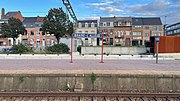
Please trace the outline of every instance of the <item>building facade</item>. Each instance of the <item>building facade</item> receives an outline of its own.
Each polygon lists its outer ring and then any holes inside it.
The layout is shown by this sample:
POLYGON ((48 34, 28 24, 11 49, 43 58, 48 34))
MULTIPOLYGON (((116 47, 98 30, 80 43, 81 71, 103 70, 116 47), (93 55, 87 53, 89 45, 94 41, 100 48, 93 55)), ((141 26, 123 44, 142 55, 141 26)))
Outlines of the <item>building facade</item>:
POLYGON ((169 36, 180 36, 180 22, 173 24, 166 27, 166 35, 169 36))
POLYGON ((57 42, 55 37, 52 33, 51 35, 47 33, 43 33, 41 29, 43 22, 45 18, 46 17, 41 17, 37 16, 39 17, 24 17, 23 24, 26 29, 26 34, 25 32, 23 36, 22 34, 22 44, 35 47, 42 47, 42 48, 46 46, 50 46, 54 44, 56 43, 54 42, 57 42))
POLYGON ((153 36, 163 36, 163 26, 160 18, 158 17, 148 17, 144 18, 140 17, 135 17, 133 18, 132 19, 132 45, 145 45, 146 42, 150 41, 150 37, 153 36))
MULTIPOLYGON (((97 34, 98 32, 97 27, 98 29, 97 25, 98 27, 97 22, 97 20, 81 20, 77 21, 77 26, 75 32, 75 33, 90 34, 97 34)), ((78 40, 75 40, 75 42, 77 45, 88 46, 97 46, 99 43, 99 39, 95 38, 82 38, 78 40)))
MULTIPOLYGON (((5 13, 5 9, 3 8, 2 7, 1 12, 0 27, 0 29, 1 31, 1 27, 3 23, 8 23, 9 18, 13 18, 12 17, 21 20, 19 21, 23 21, 23 17, 20 11, 10 12, 5 13)), ((13 39, 11 38, 0 38, 0 46, 12 46, 13 44, 13 39)), ((20 43, 22 40, 21 39, 21 35, 19 35, 19 36, 16 40, 16 44, 20 43)))
POLYGON ((100 17, 99 32, 105 35, 105 45, 111 45, 122 46, 126 46, 145 45, 146 42, 149 41, 151 36, 163 36, 163 26, 160 18, 158 17, 148 17, 144 18, 140 17, 100 17))

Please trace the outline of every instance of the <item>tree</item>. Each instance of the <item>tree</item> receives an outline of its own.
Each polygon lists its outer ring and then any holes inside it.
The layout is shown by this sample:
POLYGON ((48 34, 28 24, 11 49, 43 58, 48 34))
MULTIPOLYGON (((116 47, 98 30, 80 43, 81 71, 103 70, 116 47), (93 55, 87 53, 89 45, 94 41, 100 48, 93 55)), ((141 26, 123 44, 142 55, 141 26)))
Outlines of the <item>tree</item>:
POLYGON ((8 23, 4 23, 2 26, 2 31, 1 31, 3 39, 4 38, 8 38, 6 37, 10 38, 13 38, 13 45, 15 45, 15 39, 20 35, 18 34, 23 34, 25 32, 25 28, 20 20, 15 18, 10 18, 8 21, 8 23))
POLYGON ((45 33, 54 34, 56 38, 58 43, 59 43, 60 38, 64 36, 65 35, 67 30, 66 31, 67 27, 67 23, 69 20, 67 19, 69 19, 66 14, 66 12, 65 14, 62 8, 53 8, 51 9, 50 9, 46 18, 43 23, 42 27, 42 31, 45 33))
POLYGON ((73 30, 74 30, 73 27, 73 23, 69 21, 67 29, 67 34, 71 36, 72 38, 73 30))

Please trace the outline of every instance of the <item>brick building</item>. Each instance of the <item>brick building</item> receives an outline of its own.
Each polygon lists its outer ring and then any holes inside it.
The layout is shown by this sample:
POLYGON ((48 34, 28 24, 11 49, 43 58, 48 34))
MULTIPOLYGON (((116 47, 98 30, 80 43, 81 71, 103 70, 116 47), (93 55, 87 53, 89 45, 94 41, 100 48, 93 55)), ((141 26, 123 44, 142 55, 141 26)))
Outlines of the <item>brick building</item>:
POLYGON ((99 32, 103 34, 104 34, 106 43, 104 44, 109 45, 118 45, 123 46, 140 45, 145 45, 146 41, 150 41, 150 37, 153 36, 163 36, 163 26, 160 18, 158 17, 144 17, 146 18, 140 17, 100 17, 100 21, 99 32))
POLYGON ((56 41, 56 39, 54 35, 52 34, 53 35, 42 33, 41 28, 42 25, 45 18, 46 17, 41 17, 37 16, 39 17, 24 17, 23 24, 26 29, 26 33, 23 35, 22 36, 22 42, 23 44, 35 47, 42 47, 49 46, 53 45, 56 41))
MULTIPOLYGON (((9 18, 13 18, 12 17, 21 20, 19 21, 23 21, 23 17, 20 11, 9 12, 5 13, 5 9, 3 8, 2 7, 1 12, 0 27, 0 31, 1 29, 1 27, 3 23, 8 23, 9 18)), ((13 45, 13 39, 11 38, 0 38, 0 46, 9 46, 13 45)), ((16 44, 19 44, 17 43, 21 42, 21 34, 16 40, 16 44)))

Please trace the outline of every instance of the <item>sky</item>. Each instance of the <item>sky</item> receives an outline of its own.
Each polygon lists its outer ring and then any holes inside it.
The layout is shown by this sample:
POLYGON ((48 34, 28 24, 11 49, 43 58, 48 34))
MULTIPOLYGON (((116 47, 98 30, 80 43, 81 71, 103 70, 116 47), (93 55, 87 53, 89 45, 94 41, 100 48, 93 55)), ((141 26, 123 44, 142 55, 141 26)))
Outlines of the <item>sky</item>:
MULTIPOLYGON (((88 19, 99 19, 100 15, 102 17, 111 17, 115 16, 122 17, 130 17, 128 16, 135 17, 160 17, 164 25, 166 20, 166 24, 171 24, 175 23, 180 22, 180 0, 69 0, 77 17, 79 20, 88 19)), ((66 10, 62 2, 62 0, 0 0, 0 8, 5 8, 6 13, 7 12, 12 11, 21 11, 22 15, 25 17, 46 16, 50 8, 57 8, 62 7, 66 13, 66 10)))

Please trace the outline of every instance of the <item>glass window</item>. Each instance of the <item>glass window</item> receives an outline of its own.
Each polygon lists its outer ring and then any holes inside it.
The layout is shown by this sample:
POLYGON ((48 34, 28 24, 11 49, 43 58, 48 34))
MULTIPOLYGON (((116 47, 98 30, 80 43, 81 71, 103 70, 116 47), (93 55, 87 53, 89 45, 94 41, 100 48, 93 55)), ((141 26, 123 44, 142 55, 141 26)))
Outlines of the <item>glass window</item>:
POLYGON ((136 36, 141 36, 142 33, 140 32, 133 32, 133 35, 136 36))
POLYGON ((85 33, 88 33, 88 31, 85 31, 85 33))
POLYGON ((101 21, 100 26, 103 26, 103 23, 101 21))
POLYGON ((109 23, 108 21, 107 26, 110 26, 110 22, 109 23))
POLYGON ((144 36, 147 37, 150 35, 147 33, 145 33, 144 36))
POLYGON ((85 27, 85 23, 82 23, 82 27, 85 27))
POLYGON ((89 29, 91 26, 90 22, 88 25, 89 29))
POLYGON ((34 31, 31 31, 31 35, 34 35, 34 31))

